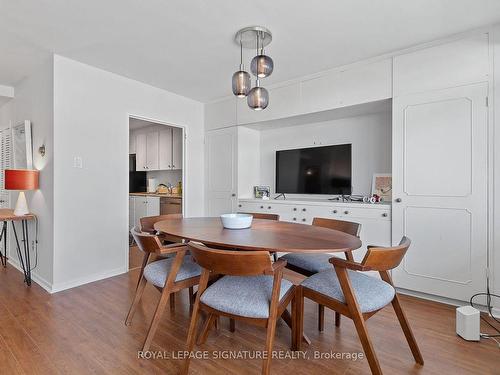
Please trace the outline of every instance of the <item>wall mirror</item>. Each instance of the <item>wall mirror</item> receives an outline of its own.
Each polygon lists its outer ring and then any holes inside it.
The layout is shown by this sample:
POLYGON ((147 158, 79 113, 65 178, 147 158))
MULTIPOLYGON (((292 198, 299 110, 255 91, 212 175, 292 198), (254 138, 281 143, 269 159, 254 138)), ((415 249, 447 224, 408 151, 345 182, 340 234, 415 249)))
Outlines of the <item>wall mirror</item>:
POLYGON ((33 159, 32 140, 31 123, 29 120, 25 120, 23 123, 15 125, 12 129, 13 158, 13 167, 16 169, 33 169, 33 159))

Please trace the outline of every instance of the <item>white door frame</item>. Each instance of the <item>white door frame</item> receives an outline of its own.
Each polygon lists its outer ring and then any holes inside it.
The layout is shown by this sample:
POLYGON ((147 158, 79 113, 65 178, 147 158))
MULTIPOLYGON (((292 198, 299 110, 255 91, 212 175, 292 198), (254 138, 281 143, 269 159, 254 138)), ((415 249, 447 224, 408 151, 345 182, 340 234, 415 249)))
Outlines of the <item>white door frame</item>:
MULTIPOLYGON (((167 126, 178 128, 182 130, 182 212, 183 216, 186 212, 187 206, 187 201, 185 198, 187 176, 186 149, 186 144, 187 134, 185 125, 176 124, 158 119, 129 113, 126 120, 127 128, 128 129, 127 136, 127 150, 130 143, 130 119, 135 119, 150 122, 154 124, 162 125, 167 126)), ((126 259, 126 268, 129 269, 129 248, 127 244, 126 259)), ((126 205, 128 205, 128 199, 129 195, 127 195, 126 205)), ((128 227, 128 220, 127 222, 127 229, 128 227)), ((127 157, 129 155, 127 151, 127 157)))

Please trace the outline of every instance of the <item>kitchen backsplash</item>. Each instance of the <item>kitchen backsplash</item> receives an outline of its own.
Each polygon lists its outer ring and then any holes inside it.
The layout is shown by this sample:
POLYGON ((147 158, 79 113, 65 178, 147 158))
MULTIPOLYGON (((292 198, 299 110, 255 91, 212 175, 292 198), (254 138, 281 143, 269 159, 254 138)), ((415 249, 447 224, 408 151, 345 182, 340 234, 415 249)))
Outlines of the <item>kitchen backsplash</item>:
POLYGON ((164 170, 160 171, 148 171, 147 174, 147 178, 155 178, 156 180, 156 185, 160 184, 161 183, 165 184, 169 183, 175 186, 177 186, 177 182, 182 181, 182 170, 164 170))

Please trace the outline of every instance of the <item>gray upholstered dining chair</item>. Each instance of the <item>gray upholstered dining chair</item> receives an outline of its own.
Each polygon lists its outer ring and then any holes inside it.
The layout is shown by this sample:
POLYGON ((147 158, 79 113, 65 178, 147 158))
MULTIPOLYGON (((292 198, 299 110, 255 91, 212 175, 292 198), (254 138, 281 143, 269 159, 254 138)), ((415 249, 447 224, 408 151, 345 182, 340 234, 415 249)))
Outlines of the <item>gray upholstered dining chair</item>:
POLYGON ((126 326, 130 324, 148 282, 160 291, 161 295, 153 317, 145 340, 143 346, 144 351, 148 350, 155 333, 168 300, 172 300, 174 293, 187 288, 192 288, 199 283, 201 272, 201 268, 189 257, 185 257, 187 250, 187 246, 181 243, 162 245, 158 236, 149 233, 141 232, 136 228, 132 228, 131 232, 140 250, 144 251, 144 257, 137 284, 134 298, 125 321, 126 326), (171 255, 168 257, 161 257, 166 255, 171 255))
MULTIPOLYGON (((283 277, 283 269, 286 264, 284 260, 272 263, 268 251, 239 251, 212 249, 200 244, 189 242, 188 247, 196 261, 203 269, 189 328, 186 351, 190 354, 195 346, 197 322, 200 310, 207 314, 198 340, 198 344, 203 344, 207 338, 210 328, 219 316, 224 316, 234 319, 241 320, 249 324, 263 327, 267 330, 265 351, 269 355, 263 360, 262 374, 269 375, 277 319, 282 315, 288 304, 292 303, 292 310, 296 312, 295 299, 295 286, 283 277), (208 287, 208 279, 210 275, 224 275, 219 279, 208 287)), ((294 342, 296 329, 294 317, 292 321, 292 348, 296 346, 294 342)), ((186 356, 186 360, 182 373, 187 374, 189 365, 190 356, 186 356)))
MULTIPOLYGON (((332 268, 329 262, 331 255, 323 253, 313 254, 289 253, 279 258, 287 261, 287 268, 306 276, 310 276, 323 270, 332 268)), ((314 218, 312 224, 312 225, 340 231, 358 237, 361 229, 361 224, 358 223, 333 219, 321 218, 314 218)), ((322 304, 318 304, 318 331, 324 331, 324 307, 322 304)), ((347 251, 344 253, 347 260, 353 261, 354 259, 351 251, 347 251)), ((335 311, 335 325, 340 327, 340 314, 335 311)))
MULTIPOLYGON (((296 337, 302 337, 303 323, 304 297, 319 302, 353 320, 356 329, 372 372, 376 375, 381 375, 382 371, 369 336, 365 321, 391 302, 415 360, 418 364, 423 365, 424 361, 414 336, 402 307, 388 271, 398 266, 409 248, 411 241, 404 236, 398 246, 392 247, 380 247, 370 246, 362 262, 358 263, 332 256, 329 261, 334 267, 315 274, 303 281, 298 289, 297 302, 297 324, 296 337), (364 274, 363 271, 378 271, 381 279, 364 274)), ((297 340, 297 349, 300 350, 301 340, 297 340)))

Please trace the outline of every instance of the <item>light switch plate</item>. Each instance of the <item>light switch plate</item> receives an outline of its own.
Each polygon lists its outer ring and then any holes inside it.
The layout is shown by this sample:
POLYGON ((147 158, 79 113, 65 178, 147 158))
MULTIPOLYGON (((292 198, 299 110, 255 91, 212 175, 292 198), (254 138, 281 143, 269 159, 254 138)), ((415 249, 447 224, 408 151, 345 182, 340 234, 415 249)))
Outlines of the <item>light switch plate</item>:
POLYGON ((83 164, 82 157, 78 156, 75 156, 74 159, 73 164, 73 168, 79 168, 79 169, 83 168, 83 164))

